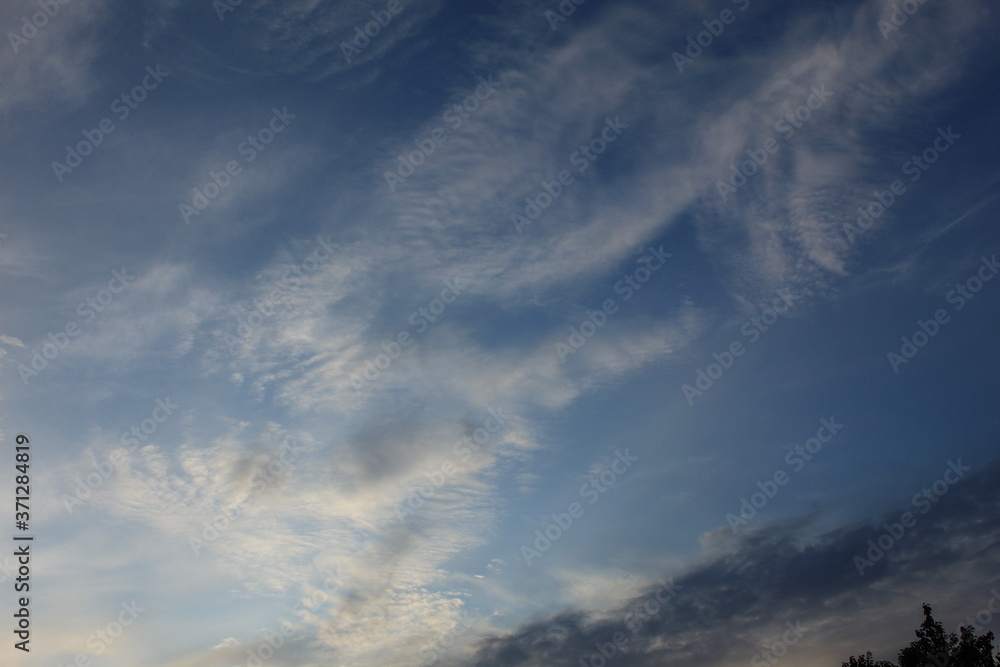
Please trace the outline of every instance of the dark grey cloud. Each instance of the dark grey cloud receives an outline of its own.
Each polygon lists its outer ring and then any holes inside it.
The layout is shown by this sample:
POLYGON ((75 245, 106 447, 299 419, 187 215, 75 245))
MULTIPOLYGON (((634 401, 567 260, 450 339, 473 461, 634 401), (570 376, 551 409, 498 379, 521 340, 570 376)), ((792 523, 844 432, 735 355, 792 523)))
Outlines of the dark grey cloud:
MULTIPOLYGON (((949 632, 969 614, 975 614, 1000 576, 1000 463, 1000 458, 966 475, 933 503, 925 514, 909 502, 867 523, 816 533, 821 514, 775 523, 742 536, 724 554, 711 556, 674 579, 677 594, 640 625, 629 611, 653 598, 654 588, 635 598, 608 619, 591 620, 586 609, 567 610, 550 618, 533 622, 510 634, 481 638, 472 663, 476 667, 547 666, 580 666, 621 631, 628 640, 608 663, 625 667, 706 665, 748 662, 762 648, 761 639, 779 640, 787 622, 807 629, 801 640, 803 653, 824 645, 837 661, 873 648, 901 647, 910 641, 920 618, 920 600, 934 605, 949 632), (914 513, 917 519, 873 565, 860 574, 854 556, 864 557, 871 547, 906 510, 914 513), (880 613, 883 624, 874 626, 857 615, 864 610, 880 613)), ((725 543, 729 529, 722 527, 714 537, 725 543)))

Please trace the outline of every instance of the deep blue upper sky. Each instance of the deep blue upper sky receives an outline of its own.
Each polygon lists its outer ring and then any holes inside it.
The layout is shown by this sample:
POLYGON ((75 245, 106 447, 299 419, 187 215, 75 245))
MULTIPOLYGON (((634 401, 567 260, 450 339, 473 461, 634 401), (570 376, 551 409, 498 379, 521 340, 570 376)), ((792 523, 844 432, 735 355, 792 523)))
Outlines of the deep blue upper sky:
POLYGON ((809 628, 779 661, 789 667, 831 665, 868 649, 885 659, 911 639, 925 601, 950 630, 987 605, 997 584, 999 281, 998 13, 988 0, 912 3, 882 1, 797 3, 759 0, 447 2, 443 0, 220 2, 77 0, 51 6, 13 0, 0 8, 0 313, 0 433, 31 436, 37 634, 30 658, 4 645, 3 665, 70 664, 81 654, 103 666, 183 667, 240 665, 286 630, 268 666, 584 665, 619 630, 629 639, 608 664, 737 666, 758 659, 796 622, 809 628), (113 643, 93 640, 133 599, 144 610, 113 643), (639 624, 629 610, 653 599, 657 609, 639 624), (890 547, 877 559, 867 554, 880 538, 890 547))

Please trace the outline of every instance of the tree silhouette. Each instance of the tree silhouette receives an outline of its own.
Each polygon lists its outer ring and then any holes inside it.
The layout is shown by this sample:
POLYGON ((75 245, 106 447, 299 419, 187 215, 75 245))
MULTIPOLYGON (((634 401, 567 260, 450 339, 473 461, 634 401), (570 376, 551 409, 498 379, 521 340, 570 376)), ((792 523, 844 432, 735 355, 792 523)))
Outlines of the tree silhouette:
POLYGON ((843 667, 897 667, 892 663, 884 660, 874 661, 871 653, 869 650, 864 656, 850 657, 849 662, 843 663, 843 667))
MULTIPOLYGON (((972 626, 964 626, 960 627, 961 637, 946 633, 941 623, 933 619, 931 605, 923 604, 924 620, 915 632, 917 639, 898 652, 898 667, 996 667, 1000 667, 1000 654, 995 655, 993 643, 994 635, 991 631, 977 637, 972 626)), ((863 655, 850 657, 848 662, 843 662, 841 667, 897 667, 896 664, 886 660, 874 661, 870 651, 863 655)))
POLYGON ((954 633, 947 635, 941 623, 934 620, 931 614, 931 607, 923 603, 924 620, 916 631, 917 639, 907 647, 900 650, 898 657, 899 667, 924 667, 929 664, 942 666, 948 663, 949 659, 955 652, 958 641, 954 633))

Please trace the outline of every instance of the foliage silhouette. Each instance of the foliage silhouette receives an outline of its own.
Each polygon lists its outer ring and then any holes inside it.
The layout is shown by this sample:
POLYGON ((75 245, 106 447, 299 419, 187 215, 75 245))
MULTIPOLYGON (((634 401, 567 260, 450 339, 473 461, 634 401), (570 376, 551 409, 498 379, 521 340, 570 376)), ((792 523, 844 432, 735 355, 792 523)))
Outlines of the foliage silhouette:
MULTIPOLYGON (((933 619, 931 605, 923 604, 924 620, 915 632, 917 639, 898 652, 898 667, 1000 667, 1000 654, 994 654, 994 635, 992 631, 977 637, 972 626, 960 626, 961 637, 946 633, 941 623, 933 619)), ((843 662, 841 667, 897 667, 897 664, 885 660, 875 661, 869 650, 866 654, 850 657, 848 662, 843 662)))

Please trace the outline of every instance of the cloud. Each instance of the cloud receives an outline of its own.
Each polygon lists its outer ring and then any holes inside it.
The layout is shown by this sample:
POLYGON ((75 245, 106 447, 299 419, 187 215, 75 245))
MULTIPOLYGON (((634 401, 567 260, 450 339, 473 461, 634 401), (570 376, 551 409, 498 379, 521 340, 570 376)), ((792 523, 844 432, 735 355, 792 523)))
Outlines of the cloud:
MULTIPOLYGON (((929 63, 925 44, 975 43, 989 33, 983 3, 961 1, 935 9, 929 2, 904 30, 883 41, 874 22, 892 3, 779 4, 734 27, 684 72, 677 72, 668 54, 717 10, 711 3, 686 2, 655 10, 635 3, 590 3, 552 33, 537 3, 504 4, 478 24, 505 38, 482 43, 468 36, 448 80, 399 84, 415 96, 392 122, 350 114, 354 87, 385 80, 468 18, 460 4, 404 0, 406 7, 347 67, 340 50, 385 2, 245 1, 219 22, 208 2, 186 40, 169 92, 184 105, 150 108, 54 191, 52 181, 32 195, 56 207, 32 214, 36 237, 20 232, 3 242, 3 274, 26 283, 0 351, 8 372, 110 277, 102 263, 128 255, 138 276, 52 365, 45 389, 53 401, 70 395, 57 381, 68 376, 87 388, 64 404, 95 415, 63 416, 66 437, 44 481, 71 490, 80 471, 118 449, 117 433, 143 415, 126 415, 122 395, 187 391, 182 418, 128 455, 83 511, 113 527, 105 535, 62 545, 56 564, 61 577, 72 568, 71 551, 107 550, 122 535, 138 530, 171 559, 237 590, 241 600, 272 604, 263 615, 293 622, 297 634, 270 664, 415 664, 471 614, 474 630, 463 630, 450 660, 456 664, 577 664, 627 624, 630 610, 656 593, 651 582, 669 574, 683 587, 632 636, 620 664, 742 664, 785 624, 801 618, 812 629, 801 648, 823 646, 829 661, 900 641, 876 630, 912 628, 912 618, 892 609, 911 605, 904 593, 917 579, 936 582, 920 590, 942 595, 946 584, 969 598, 996 563, 975 545, 993 545, 995 467, 956 488, 879 566, 858 577, 850 557, 878 530, 865 526, 820 531, 821 515, 761 528, 735 540, 725 528, 703 535, 704 555, 682 568, 675 560, 629 575, 617 567, 600 570, 586 550, 571 570, 553 558, 539 599, 523 601, 490 578, 508 565, 497 557, 479 575, 475 562, 485 546, 502 549, 509 516, 550 485, 553 473, 535 465, 542 456, 567 453, 580 438, 575 424, 557 436, 567 447, 548 453, 548 428, 600 393, 648 370, 683 361, 734 307, 772 300, 776 287, 822 299, 857 277, 859 252, 844 237, 841 225, 896 165, 885 157, 886 143, 908 152, 911 130, 969 63, 971 50, 941 48, 929 63), (231 158, 245 134, 264 125, 271 103, 235 89, 248 81, 281 77, 290 87, 264 87, 297 95, 296 82, 309 81, 300 119, 188 226, 176 211, 231 158), (556 348, 653 246, 675 253, 653 281, 563 362, 556 348), (716 183, 763 140, 777 135, 776 122, 805 103, 820 85, 834 93, 725 203, 716 183), (405 182, 390 190, 384 178, 420 141, 447 126, 448 137, 405 182), (496 409, 508 417, 442 486, 432 483, 496 409), (457 128, 448 112, 479 86, 479 75, 503 81, 457 128), (432 308, 446 280, 469 284, 424 330, 412 323, 420 309, 432 308), (342 248, 294 282, 318 238, 330 238, 342 248), (190 114, 192 82, 226 99, 190 114), (524 609, 562 604, 567 611, 522 623, 524 609), (137 237, 131 209, 174 224, 143 228, 137 237), (278 466, 283 446, 291 436, 304 447, 292 463, 278 466), (338 571, 337 587, 312 603, 326 571, 338 571), (72 211, 77 236, 49 233, 72 211), (529 203, 544 209, 519 231, 511 214, 527 215, 529 203), (594 160, 579 157, 598 137, 606 147, 594 160), (388 352, 402 332, 415 340, 398 354, 388 352), (400 522, 399 510, 420 493, 420 506, 400 522), (574 179, 552 195, 563 169, 574 179)), ((84 105, 101 86, 91 69, 103 48, 91 38, 101 28, 107 5, 73 0, 15 60, 0 57, 14 84, 1 90, 0 111, 84 105)), ((170 664, 188 666, 241 662, 261 633, 240 633, 229 625, 170 664)), ((138 33, 148 53, 165 53, 184 3, 160 3, 138 33)), ((38 518, 67 521, 58 498, 37 501, 38 518)), ((102 561, 102 568, 149 559, 165 567, 162 553, 102 561)), ((950 228, 937 226, 913 235, 924 244, 950 228)), ((669 498, 692 498, 689 489, 668 490, 669 498)))
POLYGON ((627 614, 655 594, 655 586, 631 598, 610 615, 599 606, 570 608, 549 618, 521 626, 512 633, 482 637, 473 659, 455 658, 456 663, 479 667, 528 665, 576 666, 620 630, 629 636, 628 651, 615 656, 615 663, 627 666, 743 664, 764 647, 764 640, 781 636, 786 622, 800 622, 810 629, 801 646, 789 649, 816 661, 835 662, 871 649, 885 653, 906 644, 920 619, 920 601, 930 601, 949 631, 977 609, 997 580, 997 545, 1000 540, 1000 460, 995 460, 956 483, 875 565, 860 576, 852 558, 870 550, 869 540, 877 540, 884 532, 883 523, 898 521, 900 514, 913 506, 891 511, 869 523, 828 530, 817 530, 821 517, 814 515, 774 523, 737 538, 726 526, 704 536, 704 557, 672 578, 678 593, 635 632, 629 632, 627 614))
MULTIPOLYGON (((310 655, 405 666, 428 636, 449 630, 463 609, 463 598, 448 586, 443 564, 454 555, 481 545, 498 503, 494 482, 478 478, 496 452, 449 480, 420 511, 403 523, 396 508, 440 461, 442 439, 450 446, 462 433, 412 424, 406 429, 368 427, 346 444, 322 443, 301 432, 293 434, 271 422, 256 430, 241 422, 204 446, 191 441, 174 451, 151 443, 125 456, 115 473, 93 492, 89 504, 102 513, 153 530, 191 563, 239 581, 246 592, 264 598, 289 591, 302 602, 299 611, 285 617, 312 637, 310 655), (316 573, 337 571, 338 586, 318 606, 310 604, 316 573), (384 465, 411 448, 425 456, 411 455, 404 465, 384 465), (300 443, 287 464, 281 451, 289 440, 300 443)), ((497 453, 511 449, 503 432, 495 435, 497 453)), ((79 469, 71 466, 63 474, 72 475, 79 469)))
MULTIPOLYGON (((349 0, 345 2, 331 3, 314 0, 297 0, 278 4, 257 0, 244 2, 223 14, 220 29, 239 32, 242 36, 240 43, 229 44, 229 48, 214 47, 215 56, 240 64, 233 69, 258 75, 292 75, 316 82, 338 74, 376 66, 358 75, 367 83, 376 78, 386 56, 404 48, 408 51, 418 47, 429 24, 445 7, 443 0, 424 2, 401 0, 401 10, 396 13, 388 12, 386 0, 349 0), (357 37, 356 28, 368 31, 361 37, 357 37)), ((206 12, 206 20, 217 21, 215 10, 206 12)))
POLYGON ((62 105, 79 106, 97 89, 98 81, 90 69, 93 62, 101 53, 101 42, 96 38, 108 16, 110 3, 105 0, 86 0, 58 4, 58 11, 50 17, 36 3, 20 1, 5 3, 0 13, 0 24, 6 27, 4 48, 0 50, 0 112, 3 124, 0 130, 5 138, 12 131, 11 122, 13 112, 21 111, 35 113, 47 107, 62 105), (42 19, 35 18, 41 12, 42 19))

